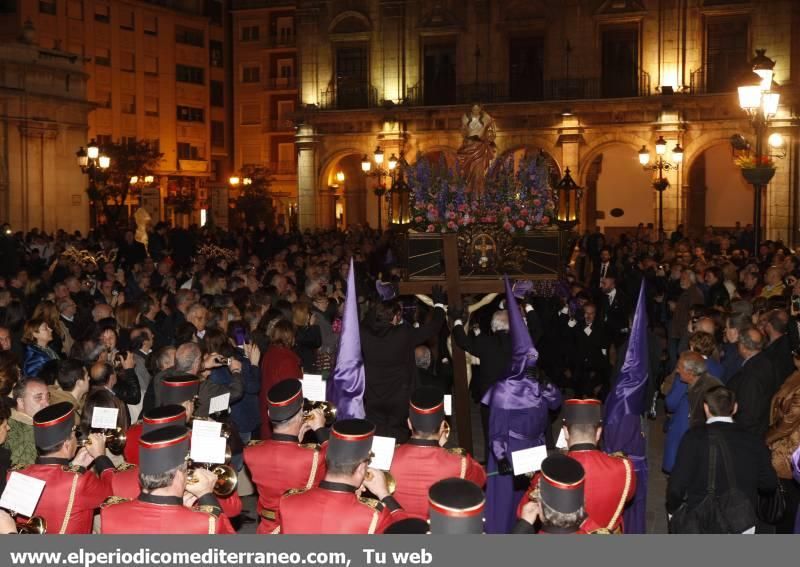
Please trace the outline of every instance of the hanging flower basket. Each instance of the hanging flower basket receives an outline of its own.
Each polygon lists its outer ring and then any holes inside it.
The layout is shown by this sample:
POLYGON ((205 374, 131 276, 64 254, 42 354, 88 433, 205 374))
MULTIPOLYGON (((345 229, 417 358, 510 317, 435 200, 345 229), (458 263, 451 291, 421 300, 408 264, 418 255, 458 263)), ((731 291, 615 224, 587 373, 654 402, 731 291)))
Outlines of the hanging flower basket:
POLYGON ((751 168, 742 168, 741 171, 742 175, 749 184, 756 185, 761 185, 759 186, 767 185, 774 175, 776 170, 774 167, 755 167, 751 168))

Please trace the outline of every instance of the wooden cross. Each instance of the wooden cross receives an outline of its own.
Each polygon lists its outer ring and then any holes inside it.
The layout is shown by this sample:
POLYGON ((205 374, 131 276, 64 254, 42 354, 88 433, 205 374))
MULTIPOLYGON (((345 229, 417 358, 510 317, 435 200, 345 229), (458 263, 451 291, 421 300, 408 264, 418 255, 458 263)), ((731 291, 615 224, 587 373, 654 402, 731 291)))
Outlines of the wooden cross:
MULTIPOLYGON (((499 277, 483 279, 461 279, 457 234, 445 232, 442 236, 445 273, 445 279, 401 282, 399 288, 401 295, 430 294, 433 286, 443 284, 450 304, 461 303, 463 294, 490 293, 502 293, 504 289, 503 280, 499 277)), ((473 446, 466 360, 465 353, 452 341, 452 353, 454 376, 454 411, 459 443, 468 453, 473 453, 473 446)), ((488 250, 492 247, 484 242, 483 247, 488 250)))

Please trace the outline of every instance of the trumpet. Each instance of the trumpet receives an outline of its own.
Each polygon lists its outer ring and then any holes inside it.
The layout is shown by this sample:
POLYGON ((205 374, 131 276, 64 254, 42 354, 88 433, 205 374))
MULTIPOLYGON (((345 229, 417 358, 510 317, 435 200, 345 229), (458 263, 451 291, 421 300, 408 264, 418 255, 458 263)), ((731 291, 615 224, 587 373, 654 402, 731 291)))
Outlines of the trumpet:
POLYGON ((26 523, 18 524, 17 533, 23 535, 44 535, 47 530, 47 523, 45 519, 39 516, 35 516, 30 518, 26 523))
POLYGON ((451 432, 451 428, 448 422, 445 420, 443 423, 445 439, 449 439, 451 432))
MULTIPOLYGON (((238 483, 238 476, 235 470, 230 466, 226 464, 218 464, 214 465, 205 465, 201 468, 205 468, 214 474, 218 478, 213 489, 215 496, 224 498, 230 496, 237 489, 238 483)), ((187 484, 195 484, 200 481, 193 473, 196 465, 189 459, 188 464, 190 469, 187 478, 187 484)))
POLYGON ((319 401, 313 402, 308 400, 304 400, 303 413, 304 411, 303 420, 307 421, 311 419, 311 412, 318 409, 322 411, 325 419, 326 425, 333 423, 336 419, 337 413, 337 408, 332 402, 324 401, 319 401))
MULTIPOLYGON (((387 489, 390 495, 392 495, 396 492, 397 486, 396 480, 393 476, 389 471, 382 471, 386 481, 387 489)), ((374 475, 372 470, 368 469, 365 476, 365 480, 370 481, 372 480, 374 475)))
MULTIPOLYGON (((117 428, 113 430, 104 430, 100 432, 105 436, 106 446, 111 453, 118 455, 122 454, 126 444, 127 436, 125 431, 121 428, 117 428)), ((91 444, 91 438, 87 436, 80 440, 78 444, 79 447, 85 447, 91 444)))

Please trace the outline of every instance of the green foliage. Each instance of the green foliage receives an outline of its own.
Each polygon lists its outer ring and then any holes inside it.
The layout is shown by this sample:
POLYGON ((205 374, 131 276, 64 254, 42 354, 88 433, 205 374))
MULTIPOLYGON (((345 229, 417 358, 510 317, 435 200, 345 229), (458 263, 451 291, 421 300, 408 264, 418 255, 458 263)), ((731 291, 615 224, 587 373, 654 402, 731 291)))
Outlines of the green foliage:
POLYGON ((243 213, 248 225, 252 226, 263 220, 270 226, 272 219, 272 200, 268 194, 272 183, 272 173, 267 167, 250 165, 243 167, 240 177, 239 195, 236 201, 236 212, 243 213), (250 179, 251 183, 245 184, 244 179, 250 179))

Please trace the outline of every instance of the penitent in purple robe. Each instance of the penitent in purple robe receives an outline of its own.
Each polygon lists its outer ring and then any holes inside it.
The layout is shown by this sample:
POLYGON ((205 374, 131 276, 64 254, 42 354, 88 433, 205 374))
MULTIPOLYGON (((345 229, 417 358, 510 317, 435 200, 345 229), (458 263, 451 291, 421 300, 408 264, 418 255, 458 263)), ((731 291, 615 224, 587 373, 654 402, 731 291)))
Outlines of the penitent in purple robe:
POLYGON ((559 409, 562 399, 560 391, 551 384, 544 386, 530 377, 504 379, 496 384, 485 395, 482 402, 490 406, 489 443, 490 450, 487 462, 489 476, 487 480, 485 518, 485 532, 491 534, 503 534, 510 533, 516 521, 516 506, 524 494, 526 486, 521 486, 519 490, 514 490, 514 476, 497 474, 498 462, 506 458, 510 464, 512 452, 545 444, 545 432, 549 424, 548 412, 559 409))
POLYGON ((549 424, 548 412, 556 410, 561 404, 561 392, 552 385, 544 385, 528 376, 528 369, 534 367, 539 357, 523 319, 507 276, 505 282, 509 321, 509 328, 512 345, 512 357, 503 379, 499 381, 483 396, 482 403, 490 407, 488 471, 485 514, 485 533, 504 534, 510 532, 516 520, 516 507, 527 485, 515 492, 513 475, 498 475, 498 462, 505 460, 512 463, 512 452, 545 444, 545 432, 549 424))

